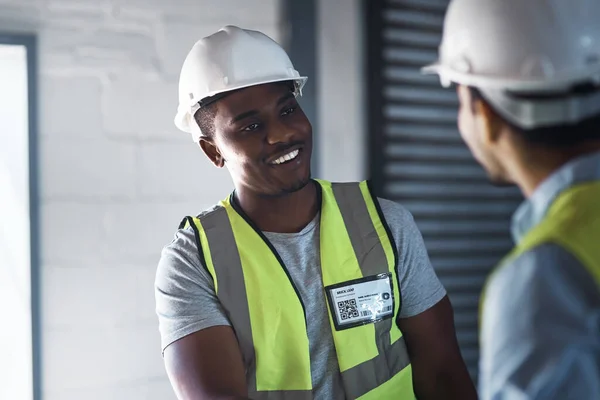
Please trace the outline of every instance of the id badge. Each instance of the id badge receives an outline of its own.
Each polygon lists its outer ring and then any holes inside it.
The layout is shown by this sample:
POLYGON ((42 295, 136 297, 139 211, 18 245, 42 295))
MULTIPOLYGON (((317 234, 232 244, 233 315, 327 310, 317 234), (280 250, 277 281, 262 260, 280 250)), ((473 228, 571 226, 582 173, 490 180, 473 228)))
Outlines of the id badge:
POLYGON ((394 312, 394 300, 391 273, 385 273, 345 282, 329 286, 325 288, 335 327, 338 331, 374 322, 392 317, 394 312))

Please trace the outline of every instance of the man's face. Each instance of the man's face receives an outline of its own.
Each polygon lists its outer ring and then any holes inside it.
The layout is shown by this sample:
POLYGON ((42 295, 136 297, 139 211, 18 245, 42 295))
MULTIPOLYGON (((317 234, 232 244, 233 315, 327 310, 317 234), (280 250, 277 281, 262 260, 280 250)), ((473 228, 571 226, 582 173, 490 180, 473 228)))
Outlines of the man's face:
POLYGON ((312 150, 312 127, 296 100, 287 83, 276 83, 253 86, 234 92, 215 102, 214 133, 208 144, 203 144, 203 149, 215 164, 222 166, 217 160, 222 159, 230 172, 236 187, 244 187, 259 195, 278 196, 297 191, 305 186, 310 180, 310 162, 312 150))
POLYGON ((460 85, 457 89, 460 104, 458 120, 458 127, 461 135, 474 157, 486 171, 491 183, 497 186, 502 186, 511 185, 512 181, 506 172, 495 140, 491 139, 495 134, 489 130, 495 129, 493 123, 489 120, 492 116, 481 108, 481 103, 479 104, 474 100, 468 87, 460 85))

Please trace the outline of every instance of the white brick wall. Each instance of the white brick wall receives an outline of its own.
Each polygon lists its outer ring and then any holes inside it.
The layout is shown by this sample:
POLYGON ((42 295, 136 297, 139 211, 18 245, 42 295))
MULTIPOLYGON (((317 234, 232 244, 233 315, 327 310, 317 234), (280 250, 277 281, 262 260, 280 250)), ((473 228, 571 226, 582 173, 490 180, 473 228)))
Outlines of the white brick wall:
POLYGON ((176 105, 177 75, 185 54, 196 40, 226 24, 236 24, 264 31, 282 41, 279 0, 62 0, 0 0, 0 25, 3 31, 38 33, 39 47, 41 190, 43 395, 45 400, 91 400, 174 399, 161 359, 153 294, 154 273, 161 248, 168 243, 183 215, 198 212, 226 195, 232 188, 227 171, 214 168, 186 135, 177 131, 172 123, 176 105))

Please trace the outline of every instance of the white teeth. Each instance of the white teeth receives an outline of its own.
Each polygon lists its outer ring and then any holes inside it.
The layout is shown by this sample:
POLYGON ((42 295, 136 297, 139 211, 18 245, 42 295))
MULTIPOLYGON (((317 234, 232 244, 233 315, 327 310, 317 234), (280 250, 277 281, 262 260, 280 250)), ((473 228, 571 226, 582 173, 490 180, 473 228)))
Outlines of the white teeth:
POLYGON ((272 164, 279 164, 292 160, 298 156, 299 152, 299 150, 295 150, 291 152, 287 154, 286 154, 272 162, 272 164))

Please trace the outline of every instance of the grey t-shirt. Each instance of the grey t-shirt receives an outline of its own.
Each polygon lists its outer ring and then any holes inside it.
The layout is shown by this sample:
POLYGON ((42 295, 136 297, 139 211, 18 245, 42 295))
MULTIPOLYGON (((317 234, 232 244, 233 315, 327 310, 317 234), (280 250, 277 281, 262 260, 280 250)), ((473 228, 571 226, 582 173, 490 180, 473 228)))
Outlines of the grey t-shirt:
MULTIPOLYGON (((212 278, 201 265, 192 228, 178 231, 171 243, 164 248, 158 266, 155 284, 156 305, 163 350, 170 344, 187 335, 209 327, 230 324, 214 290, 212 278)), ((312 317, 307 319, 314 398, 319 399, 345 399, 330 326, 325 296, 320 277, 319 250, 319 218, 317 217, 299 233, 264 233, 281 257, 299 291, 306 308, 306 313, 312 317)), ((398 252, 398 276, 400 283, 401 305, 400 318, 406 318, 422 313, 440 301, 446 294, 431 265, 421 236, 410 213, 399 204, 387 200, 379 199, 382 211, 393 235, 398 252)))

